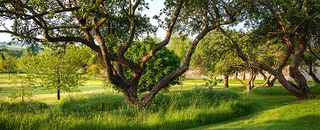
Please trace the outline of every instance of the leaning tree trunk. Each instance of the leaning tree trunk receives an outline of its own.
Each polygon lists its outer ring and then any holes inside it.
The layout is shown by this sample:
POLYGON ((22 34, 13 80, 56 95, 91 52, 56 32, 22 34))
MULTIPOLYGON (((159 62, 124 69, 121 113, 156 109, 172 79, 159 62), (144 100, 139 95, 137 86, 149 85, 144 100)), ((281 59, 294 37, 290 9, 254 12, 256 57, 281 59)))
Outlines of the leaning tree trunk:
MULTIPOLYGON (((268 77, 265 73, 264 74, 262 70, 257 71, 262 75, 265 82, 262 84, 256 87, 266 87, 264 86, 269 87, 273 86, 273 84, 271 82, 273 81, 270 81, 270 80, 272 76, 273 75, 268 75, 268 77)), ((274 83, 274 81, 272 82, 274 83)))
POLYGON ((224 77, 224 86, 225 88, 229 88, 229 84, 228 79, 229 81, 229 76, 227 75, 223 75, 224 77))
POLYGON ((268 87, 270 87, 274 86, 275 82, 277 79, 278 78, 274 77, 269 81, 271 82, 268 82, 268 87))
MULTIPOLYGON (((294 96, 295 96, 300 99, 304 99, 316 97, 312 94, 311 94, 308 88, 307 83, 304 77, 299 71, 298 67, 300 63, 303 52, 304 53, 306 42, 305 36, 302 40, 300 35, 300 43, 299 47, 297 47, 295 51, 293 49, 293 43, 292 39, 288 34, 285 27, 283 26, 282 25, 282 30, 284 33, 284 40, 288 46, 286 52, 277 69, 273 69, 273 68, 265 64, 260 63, 249 59, 247 57, 243 52, 236 41, 227 33, 221 28, 218 28, 220 32, 222 32, 231 42, 233 47, 235 48, 238 55, 245 63, 254 66, 260 67, 268 72, 273 75, 276 76, 281 85, 282 85, 294 96), (296 84, 293 83, 288 81, 283 74, 282 70, 286 65, 288 61, 290 58, 292 51, 294 51, 295 52, 294 57, 289 69, 290 75, 294 80, 295 80, 296 84)), ((279 16, 280 22, 282 24, 281 16, 279 16)))
POLYGON ((291 78, 293 78, 296 84, 293 83, 288 81, 284 76, 282 72, 283 71, 278 71, 277 74, 278 81, 293 95, 300 99, 306 99, 315 97, 309 90, 306 79, 305 78, 299 70, 299 67, 301 60, 303 54, 305 49, 305 44, 300 44, 299 47, 296 48, 292 63, 290 64, 289 69, 289 74, 291 78))
POLYGON ((313 65, 312 61, 307 61, 308 67, 308 73, 314 81, 315 83, 320 84, 320 80, 318 79, 316 75, 313 71, 313 65))
POLYGON ((249 76, 248 82, 246 83, 244 83, 241 79, 237 78, 236 81, 237 79, 240 83, 242 85, 246 87, 246 92, 248 92, 248 93, 254 88, 254 84, 255 76, 254 72, 250 71, 249 76))

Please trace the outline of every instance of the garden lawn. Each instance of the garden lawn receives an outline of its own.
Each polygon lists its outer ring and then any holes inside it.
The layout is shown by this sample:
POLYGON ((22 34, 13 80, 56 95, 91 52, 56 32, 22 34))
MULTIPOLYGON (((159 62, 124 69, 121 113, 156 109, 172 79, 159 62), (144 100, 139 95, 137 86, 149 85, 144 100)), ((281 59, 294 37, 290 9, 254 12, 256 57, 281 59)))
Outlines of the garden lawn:
POLYGON ((314 86, 310 89, 319 97, 315 99, 305 100, 299 100, 294 97, 289 95, 284 89, 279 87, 271 88, 261 88, 260 90, 256 90, 251 94, 246 95, 246 97, 253 106, 253 113, 246 116, 241 117, 237 118, 227 121, 211 125, 199 127, 193 129, 210 129, 217 130, 224 129, 251 130, 274 130, 272 129, 281 130, 316 130, 320 129, 320 101, 319 94, 320 86, 314 86))

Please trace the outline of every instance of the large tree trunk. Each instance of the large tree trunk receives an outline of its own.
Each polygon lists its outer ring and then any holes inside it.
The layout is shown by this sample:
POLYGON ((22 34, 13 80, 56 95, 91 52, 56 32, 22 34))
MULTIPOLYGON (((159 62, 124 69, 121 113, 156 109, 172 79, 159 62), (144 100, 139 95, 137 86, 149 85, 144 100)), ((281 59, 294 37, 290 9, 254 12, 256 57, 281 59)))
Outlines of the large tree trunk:
POLYGON ((229 83, 228 82, 229 76, 228 75, 224 75, 224 86, 225 88, 229 88, 229 83))
POLYGON ((290 64, 289 69, 289 74, 291 78, 293 78, 296 84, 293 83, 288 81, 284 76, 282 72, 283 71, 278 71, 277 74, 278 81, 293 95, 300 99, 306 99, 310 98, 315 97, 309 90, 306 79, 305 78, 299 70, 299 67, 303 53, 305 49, 305 45, 304 44, 300 44, 300 46, 296 48, 292 63, 290 64))
POLYGON ((137 94, 133 92, 129 91, 122 91, 123 95, 124 94, 127 104, 128 105, 134 107, 139 107, 139 103, 137 94))

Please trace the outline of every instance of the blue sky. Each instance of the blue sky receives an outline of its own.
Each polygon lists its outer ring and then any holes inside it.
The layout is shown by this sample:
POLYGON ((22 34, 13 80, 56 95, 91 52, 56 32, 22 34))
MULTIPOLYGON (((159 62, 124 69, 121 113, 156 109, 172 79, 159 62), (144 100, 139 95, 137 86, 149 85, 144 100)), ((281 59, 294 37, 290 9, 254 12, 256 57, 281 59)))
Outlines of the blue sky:
MULTIPOLYGON (((160 11, 163 7, 164 0, 145 0, 149 3, 149 7, 150 9, 146 11, 144 11, 147 16, 151 18, 154 16, 154 15, 158 15, 160 12, 160 11)), ((8 34, 0 33, 0 42, 10 42, 12 38, 10 34, 8 34)), ((165 33, 166 32, 162 29, 158 29, 157 33, 157 37, 162 38, 164 37, 165 33)), ((152 19, 151 19, 151 23, 156 26, 158 25, 157 21, 152 19)), ((6 22, 5 22, 7 27, 10 27, 12 24, 12 22, 8 21, 6 22)), ((2 27, 0 27, 0 29, 5 29, 2 27)))

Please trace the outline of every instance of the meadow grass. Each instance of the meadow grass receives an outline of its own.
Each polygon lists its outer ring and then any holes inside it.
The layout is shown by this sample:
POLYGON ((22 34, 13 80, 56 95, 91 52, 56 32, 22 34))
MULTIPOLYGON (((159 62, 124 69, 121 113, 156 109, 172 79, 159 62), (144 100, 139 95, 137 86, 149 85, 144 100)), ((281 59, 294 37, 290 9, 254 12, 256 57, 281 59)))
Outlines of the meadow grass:
POLYGON ((140 109, 130 108, 126 106, 123 96, 116 95, 108 93, 78 98, 74 98, 66 99, 58 104, 46 107, 46 105, 31 105, 34 104, 42 104, 40 103, 27 103, 28 105, 16 103, 1 102, 0 106, 0 128, 9 129, 113 129, 180 129, 189 128, 219 122, 250 113, 250 106, 237 94, 225 91, 217 91, 205 89, 196 89, 184 92, 168 93, 161 93, 144 109, 140 109), (7 110, 12 107, 18 110, 7 110))

